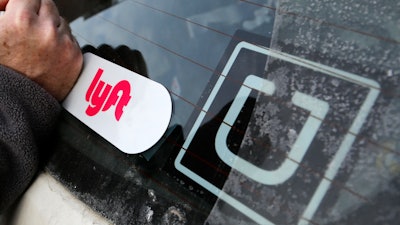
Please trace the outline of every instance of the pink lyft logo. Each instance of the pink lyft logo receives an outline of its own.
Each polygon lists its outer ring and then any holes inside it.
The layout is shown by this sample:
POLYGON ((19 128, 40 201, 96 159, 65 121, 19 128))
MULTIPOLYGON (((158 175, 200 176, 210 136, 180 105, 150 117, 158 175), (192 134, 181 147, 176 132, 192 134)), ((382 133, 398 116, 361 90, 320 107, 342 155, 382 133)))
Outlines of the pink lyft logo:
POLYGON ((97 114, 100 110, 107 111, 112 106, 116 104, 115 115, 116 120, 119 121, 123 113, 123 109, 129 102, 131 98, 130 93, 131 88, 130 84, 127 80, 123 80, 118 83, 113 87, 99 79, 103 73, 103 69, 99 68, 94 78, 87 91, 86 96, 86 101, 90 103, 85 113, 89 116, 93 116, 97 114), (122 91, 121 95, 118 94, 122 91))

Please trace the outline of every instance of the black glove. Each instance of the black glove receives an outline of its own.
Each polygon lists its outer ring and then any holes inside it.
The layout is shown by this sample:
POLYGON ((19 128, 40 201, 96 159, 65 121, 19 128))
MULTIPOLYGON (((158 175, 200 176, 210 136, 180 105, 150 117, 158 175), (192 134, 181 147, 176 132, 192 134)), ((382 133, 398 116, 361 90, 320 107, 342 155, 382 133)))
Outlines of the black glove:
POLYGON ((82 53, 90 52, 98 56, 108 60, 134 72, 135 72, 143 76, 148 77, 147 69, 145 61, 140 51, 136 50, 132 50, 128 47, 124 45, 119 46, 115 49, 108 45, 103 44, 96 48, 90 45, 87 45, 82 48, 82 53))

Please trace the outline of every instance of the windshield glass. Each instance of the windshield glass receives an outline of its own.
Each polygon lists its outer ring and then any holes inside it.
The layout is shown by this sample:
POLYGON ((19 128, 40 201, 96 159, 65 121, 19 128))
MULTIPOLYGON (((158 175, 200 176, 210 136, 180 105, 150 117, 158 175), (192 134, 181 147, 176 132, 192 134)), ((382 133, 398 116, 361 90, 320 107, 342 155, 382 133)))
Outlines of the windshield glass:
MULTIPOLYGON (((400 87, 400 3, 394 1, 328 0, 277 1, 273 0, 216 1, 208 0, 189 2, 178 0, 136 0, 100 1, 77 3, 82 8, 68 11, 68 6, 60 5, 60 11, 69 13, 73 33, 82 47, 90 45, 96 49, 105 44, 113 49, 124 46, 140 52, 145 63, 147 76, 165 86, 170 93, 173 103, 173 114, 168 130, 156 145, 142 154, 130 155, 122 153, 67 112, 62 115, 56 136, 54 152, 46 169, 81 200, 117 224, 392 224, 400 220, 400 87)), ((126 61, 128 57, 118 55, 126 61)))

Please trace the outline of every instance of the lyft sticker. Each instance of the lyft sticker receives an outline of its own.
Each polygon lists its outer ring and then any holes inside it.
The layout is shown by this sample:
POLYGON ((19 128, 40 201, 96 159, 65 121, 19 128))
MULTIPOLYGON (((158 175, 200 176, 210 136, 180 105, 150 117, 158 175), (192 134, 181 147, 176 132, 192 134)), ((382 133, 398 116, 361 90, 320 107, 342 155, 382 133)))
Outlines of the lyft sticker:
POLYGON ((86 114, 89 116, 95 116, 102 108, 102 111, 106 111, 113 105, 117 103, 115 111, 115 117, 118 122, 121 117, 123 112, 123 108, 127 105, 131 97, 130 94, 130 84, 127 80, 123 80, 118 83, 113 87, 100 79, 104 69, 99 68, 86 94, 86 101, 90 102, 90 104, 86 110, 86 114), (122 92, 120 99, 119 97, 119 93, 122 92))
POLYGON ((87 52, 84 56, 84 68, 77 82, 63 103, 63 107, 73 115, 112 144, 125 153, 134 154, 142 152, 153 146, 162 136, 168 127, 172 112, 172 102, 168 91, 165 87, 158 83, 95 55, 87 52))

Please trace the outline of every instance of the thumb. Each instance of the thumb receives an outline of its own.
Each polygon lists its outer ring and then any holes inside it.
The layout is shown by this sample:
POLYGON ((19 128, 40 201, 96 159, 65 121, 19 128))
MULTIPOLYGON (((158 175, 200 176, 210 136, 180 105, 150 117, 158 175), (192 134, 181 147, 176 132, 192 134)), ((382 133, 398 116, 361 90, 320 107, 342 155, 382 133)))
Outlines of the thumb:
POLYGON ((4 11, 6 7, 7 3, 8 5, 9 0, 0 0, 0 11, 4 11))

